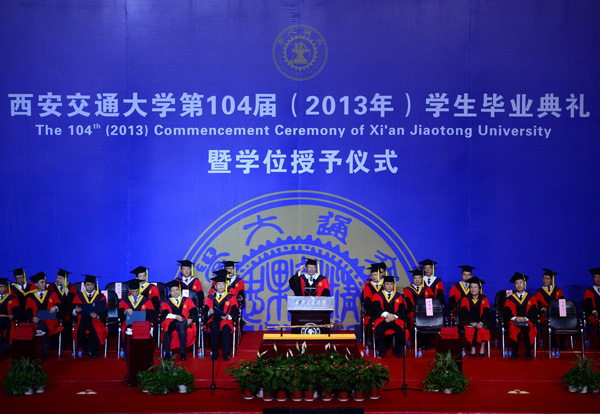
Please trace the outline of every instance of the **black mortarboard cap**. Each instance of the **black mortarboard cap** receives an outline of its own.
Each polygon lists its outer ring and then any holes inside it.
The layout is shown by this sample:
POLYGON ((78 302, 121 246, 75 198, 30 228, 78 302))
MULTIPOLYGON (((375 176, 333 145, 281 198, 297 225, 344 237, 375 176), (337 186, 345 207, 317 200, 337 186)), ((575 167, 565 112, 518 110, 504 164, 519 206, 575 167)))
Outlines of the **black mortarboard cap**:
POLYGON ((37 283, 41 280, 46 278, 46 274, 44 272, 40 272, 34 275, 29 278, 31 282, 36 283, 37 283))
POLYGON ((307 257, 303 257, 303 260, 305 260, 305 264, 306 266, 311 265, 317 266, 317 261, 318 263, 319 259, 316 259, 307 257))
POLYGON ((593 275, 600 275, 600 267, 595 268, 589 269, 589 272, 593 275))
POLYGON ((236 266, 235 265, 237 262, 238 264, 238 261, 226 260, 228 261, 222 261, 224 267, 236 266))
POLYGON ((544 272, 543 276, 544 275, 547 275, 551 277, 553 277, 557 275, 558 273, 546 268, 542 268, 542 269, 544 272))
POLYGON ((227 271, 223 269, 221 269, 214 272, 213 273, 217 276, 212 277, 211 280, 217 283, 220 282, 226 282, 227 276, 227 271))
POLYGON ((475 276, 466 280, 466 283, 475 283, 481 285, 485 284, 485 282, 481 279, 475 276))
POLYGON ((69 274, 72 274, 72 272, 66 270, 61 268, 58 268, 58 270, 57 275, 60 276, 64 277, 68 277, 69 274))
POLYGON ((510 282, 514 283, 518 280, 522 280, 526 281, 530 278, 529 277, 519 272, 515 272, 513 276, 511 277, 510 282))
POLYGON ((97 279, 101 277, 97 276, 84 274, 83 276, 85 277, 84 282, 85 283, 90 283, 97 284, 97 279))
POLYGON ((385 262, 382 262, 377 264, 378 265, 380 269, 384 270, 387 269, 387 266, 385 262))
POLYGON ((21 267, 8 271, 13 273, 13 276, 23 275, 25 274, 24 269, 26 267, 21 267))
POLYGON ((428 265, 434 265, 438 263, 430 259, 426 259, 418 263, 423 266, 428 265))
POLYGON ((195 263, 191 261, 186 259, 187 260, 178 260, 178 263, 181 265, 179 266, 192 267, 194 264, 195 263))
POLYGON ((471 272, 472 272, 472 270, 476 269, 476 268, 469 265, 462 265, 457 267, 460 268, 464 271, 471 272))
POLYGON ((143 273, 147 272, 148 268, 143 266, 139 266, 137 267, 131 271, 129 272, 135 275, 140 274, 138 273, 143 273))
POLYGON ((374 263, 376 264, 372 264, 368 269, 371 271, 369 272, 375 272, 379 271, 380 268, 378 263, 374 263))
POLYGON ((130 290, 137 290, 140 288, 140 284, 138 279, 132 279, 127 282, 127 283, 130 290))
MULTIPOLYGON (((173 287, 180 287, 180 282, 177 280, 173 280, 165 284, 168 289, 171 289, 173 287)), ((138 286, 139 288, 139 283, 138 286)))
POLYGON ((389 282, 395 283, 396 282, 396 278, 393 276, 391 276, 387 275, 389 276, 384 276, 383 281, 384 283, 389 282))
POLYGON ((10 284, 10 280, 6 278, 0 278, 0 285, 8 285, 10 284))
POLYGON ((423 271, 420 269, 415 269, 413 270, 409 270, 410 273, 414 276, 423 276, 423 271))

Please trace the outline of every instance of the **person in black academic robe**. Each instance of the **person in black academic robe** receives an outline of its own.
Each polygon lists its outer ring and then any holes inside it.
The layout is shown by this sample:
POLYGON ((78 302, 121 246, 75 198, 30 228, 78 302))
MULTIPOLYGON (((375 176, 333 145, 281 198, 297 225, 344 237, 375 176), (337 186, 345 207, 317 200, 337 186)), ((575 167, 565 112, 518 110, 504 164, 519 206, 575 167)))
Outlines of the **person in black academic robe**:
POLYGON ((393 350, 394 355, 399 358, 403 357, 403 353, 404 347, 408 339, 409 333, 406 327, 406 318, 404 302, 401 293, 396 291, 396 284, 394 276, 385 276, 383 283, 383 290, 379 291, 373 298, 372 307, 372 316, 374 320, 374 325, 376 341, 379 346, 379 357, 383 358, 387 352, 386 335, 389 331, 393 331, 395 342, 393 350))
POLYGON ((30 291, 35 291, 36 289, 35 284, 27 281, 26 278, 24 268, 18 268, 11 271, 13 274, 15 282, 9 285, 9 292, 18 299, 21 308, 20 317, 16 322, 25 322, 25 309, 26 305, 27 295, 30 291))
POLYGON ((423 279, 424 285, 430 288, 434 294, 434 298, 438 299, 441 304, 445 307, 444 288, 443 284, 442 279, 435 275, 435 266, 436 262, 430 259, 426 259, 418 263, 422 265, 423 275, 423 279))
POLYGON ((198 307, 202 308, 204 301, 204 294, 203 287, 201 282, 198 278, 194 276, 193 269, 194 263, 188 260, 179 260, 178 262, 180 265, 180 276, 175 279, 180 282, 181 286, 181 293, 185 290, 195 291, 198 299, 198 307))
POLYGON ((459 308, 459 319, 460 323, 464 329, 467 342, 471 344, 471 357, 476 357, 477 347, 479 344, 479 357, 485 357, 485 343, 490 340, 490 334, 489 329, 491 318, 489 300, 481 292, 481 287, 485 282, 477 277, 473 277, 466 280, 469 285, 469 294, 462 299, 459 308))
POLYGON ((226 278, 227 272, 223 269, 213 272, 217 275, 211 279, 217 284, 215 284, 215 292, 207 297, 203 310, 203 316, 211 336, 211 356, 212 360, 218 359, 218 349, 221 336, 223 343, 223 360, 229 361, 232 342, 232 335, 234 327, 234 322, 239 316, 239 309, 236 296, 230 293, 226 292, 226 278))
POLYGON ((169 359, 172 355, 171 350, 179 346, 180 352, 180 359, 183 361, 187 360, 186 349, 188 346, 192 346, 197 335, 198 310, 193 301, 188 297, 182 297, 180 290, 180 281, 174 280, 166 284, 169 289, 170 298, 161 303, 161 309, 159 321, 161 325, 163 348, 163 359, 169 359), (173 335, 175 331, 178 335, 173 335))
POLYGON ((11 341, 11 329, 20 318, 21 308, 18 299, 13 295, 9 293, 9 289, 10 281, 5 278, 0 278, 0 355, 4 354, 6 350, 10 345, 11 341))
POLYGON ((318 272, 317 259, 304 258, 306 259, 306 263, 300 267, 299 271, 292 276, 289 281, 289 285, 295 296, 331 296, 330 286, 328 280, 318 272))
POLYGON ((525 291, 526 281, 529 277, 521 273, 516 272, 510 280, 515 286, 516 292, 507 298, 505 302, 503 313, 504 320, 508 325, 512 351, 511 359, 518 359, 518 343, 519 339, 523 339, 525 350, 525 359, 528 360, 532 359, 531 348, 534 343, 537 333, 536 325, 538 320, 538 309, 536 297, 530 294, 525 291))
POLYGON ((364 330, 369 325, 372 313, 372 303, 375 295, 381 291, 383 287, 383 279, 380 264, 376 263, 371 265, 370 270, 370 278, 363 287, 361 295, 361 304, 364 321, 364 330))
POLYGON ((59 298, 61 302, 63 311, 60 316, 61 322, 64 328, 63 333, 63 346, 69 349, 71 348, 72 338, 73 318, 72 311, 72 302, 78 292, 75 284, 67 282, 67 277, 72 272, 59 268, 56 278, 56 282, 48 284, 48 291, 54 292, 59 298))
POLYGON ((142 296, 140 292, 140 283, 138 279, 133 279, 128 282, 129 290, 129 295, 121 300, 119 304, 118 313, 119 321, 121 322, 122 332, 123 360, 127 360, 127 342, 125 339, 127 328, 131 328, 133 325, 127 325, 126 314, 131 314, 135 311, 145 312, 145 320, 154 325, 156 318, 156 313, 153 303, 149 297, 142 296))
POLYGON ((472 270, 477 269, 469 265, 457 266, 463 270, 461 274, 462 280, 453 284, 451 288, 449 293, 448 304, 449 313, 452 321, 454 324, 462 299, 469 294, 469 283, 466 281, 472 277, 472 270))
MULTIPOLYGON (((550 302, 560 299, 564 299, 564 293, 560 287, 555 286, 554 279, 558 273, 543 267, 544 272, 542 279, 543 286, 538 289, 535 296, 538 303, 539 317, 540 326, 545 326, 547 329, 548 323, 548 315, 547 315, 550 302)), ((558 339, 560 351, 566 350, 565 344, 566 336, 560 335, 558 339)), ((552 333, 549 346, 551 350, 557 342, 556 334, 552 333)))
POLYGON ((75 327, 76 347, 85 351, 91 359, 98 357, 98 350, 101 345, 104 345, 108 335, 108 330, 106 326, 108 307, 106 298, 97 288, 96 277, 87 275, 84 283, 85 291, 77 293, 72 302, 74 307, 72 313, 75 318, 75 327), (83 312, 83 306, 87 307, 90 305, 98 311, 83 312))

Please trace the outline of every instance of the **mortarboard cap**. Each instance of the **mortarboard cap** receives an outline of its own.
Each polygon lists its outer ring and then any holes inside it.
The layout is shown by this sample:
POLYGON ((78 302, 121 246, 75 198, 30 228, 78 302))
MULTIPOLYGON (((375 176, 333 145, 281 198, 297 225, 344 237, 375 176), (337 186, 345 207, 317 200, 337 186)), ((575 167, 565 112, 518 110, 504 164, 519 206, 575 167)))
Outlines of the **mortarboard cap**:
POLYGON ((381 270, 383 270, 387 269, 387 266, 385 262, 382 262, 377 264, 381 270))
POLYGON ((466 283, 475 283, 481 285, 485 284, 485 282, 479 278, 475 276, 476 277, 472 277, 466 280, 466 283))
POLYGON ((179 266, 192 267, 194 264, 195 263, 189 260, 178 260, 178 263, 181 265, 179 266))
POLYGON ((462 265, 457 267, 462 269, 462 271, 471 272, 472 272, 472 270, 476 269, 476 268, 469 265, 462 265))
POLYGON ((40 280, 45 279, 46 279, 46 275, 44 272, 40 272, 30 277, 30 281, 34 283, 38 283, 40 280))
POLYGON ((148 268, 143 266, 139 266, 137 267, 131 271, 129 272, 135 275, 139 274, 140 273, 146 273, 148 270, 148 268))
POLYGON ((413 276, 423 276, 423 271, 420 269, 416 269, 412 270, 409 270, 410 274, 411 272, 413 276))
POLYGON ((380 264, 374 263, 376 264, 372 264, 368 269, 369 269, 371 273, 374 272, 378 272, 380 268, 379 265, 380 264))
POLYGON ((235 265, 236 263, 240 263, 237 261, 228 260, 226 261, 222 261, 224 267, 236 266, 235 265))
MULTIPOLYGON (((170 289, 174 287, 180 287, 180 282, 177 280, 173 280, 165 284, 168 289, 170 289)), ((139 283, 138 286, 139 288, 139 283)))
POLYGON ((600 267, 595 268, 589 269, 589 272, 593 275, 600 275, 600 267))
POLYGON ((0 278, 0 285, 8 285, 10 284, 10 280, 6 278, 0 278))
POLYGON ((384 276, 383 281, 385 283, 389 282, 394 283, 396 282, 396 278, 393 276, 391 276, 387 275, 389 276, 384 276))
POLYGON ((543 275, 547 275, 551 277, 553 277, 558 274, 558 273, 546 268, 542 268, 543 272, 544 271, 543 275))
POLYGON ((530 278, 529 277, 519 272, 515 272, 513 276, 511 277, 510 282, 514 283, 519 280, 523 280, 526 281, 530 278))
POLYGON ((305 260, 305 264, 306 266, 311 265, 317 266, 317 262, 321 260, 317 259, 315 259, 307 257, 303 257, 303 260, 305 260))
POLYGON ((426 259, 418 263, 423 266, 428 265, 434 265, 438 263, 430 259, 426 259))
POLYGON ((85 283, 90 283, 97 284, 97 279, 101 277, 97 276, 96 276, 84 274, 83 276, 85 277, 84 282, 85 283))
POLYGON ((25 273, 24 268, 26 267, 21 267, 8 271, 11 272, 12 272, 15 277, 19 275, 24 275, 25 273))
POLYGON ((215 276, 210 279, 216 283, 221 282, 226 282, 227 276, 227 271, 223 269, 221 269, 214 272, 213 273, 217 276, 215 276))
POLYGON ((127 282, 127 283, 130 290, 139 290, 140 286, 139 280, 137 279, 132 279, 127 282))
POLYGON ((69 274, 72 274, 72 272, 65 270, 61 268, 58 268, 58 270, 57 275, 60 276, 64 277, 68 277, 69 274))

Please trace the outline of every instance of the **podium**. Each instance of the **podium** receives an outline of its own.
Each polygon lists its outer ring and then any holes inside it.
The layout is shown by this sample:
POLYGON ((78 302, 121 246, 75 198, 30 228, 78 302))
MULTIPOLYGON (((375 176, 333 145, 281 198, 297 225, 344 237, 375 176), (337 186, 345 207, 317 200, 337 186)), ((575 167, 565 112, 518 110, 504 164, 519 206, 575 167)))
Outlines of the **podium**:
POLYGON ((320 325, 327 325, 331 323, 330 315, 334 310, 334 297, 298 296, 289 296, 287 299, 287 309, 291 316, 291 326, 303 326, 292 328, 292 334, 306 334, 313 335, 330 333, 330 328, 317 327, 320 325))
POLYGON ((155 345, 153 337, 149 335, 150 322, 134 322, 132 335, 125 335, 126 346, 127 350, 127 371, 125 379, 129 386, 137 386, 137 372, 149 369, 153 364, 153 360, 155 345))

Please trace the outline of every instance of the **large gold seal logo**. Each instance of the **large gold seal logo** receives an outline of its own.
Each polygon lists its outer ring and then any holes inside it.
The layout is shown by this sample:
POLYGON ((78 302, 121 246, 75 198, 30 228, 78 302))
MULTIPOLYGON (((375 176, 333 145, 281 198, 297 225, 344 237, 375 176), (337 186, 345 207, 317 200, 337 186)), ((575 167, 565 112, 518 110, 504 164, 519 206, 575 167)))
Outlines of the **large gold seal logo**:
POLYGON ((289 27, 282 31, 276 39, 273 46, 273 59, 280 72, 290 79, 297 80, 305 80, 315 77, 324 67, 327 60, 328 51, 326 42, 322 35, 315 29, 309 26, 303 25, 298 25, 289 27))
POLYGON ((341 321, 346 328, 360 321, 360 293, 368 277, 368 267, 373 263, 386 261, 390 274, 399 276, 399 286, 409 285, 406 270, 415 268, 418 264, 409 249, 396 232, 384 220, 354 201, 324 192, 298 190, 266 194, 241 204, 219 217, 202 233, 185 254, 185 258, 196 262, 195 273, 208 288, 213 271, 222 268, 222 260, 238 260, 237 273, 244 280, 247 300, 244 319, 248 324, 246 330, 263 330, 268 327, 288 323, 287 298, 291 293, 288 283, 289 279, 303 263, 302 256, 320 259, 320 273, 328 278, 335 301, 335 310, 331 320, 341 321))

